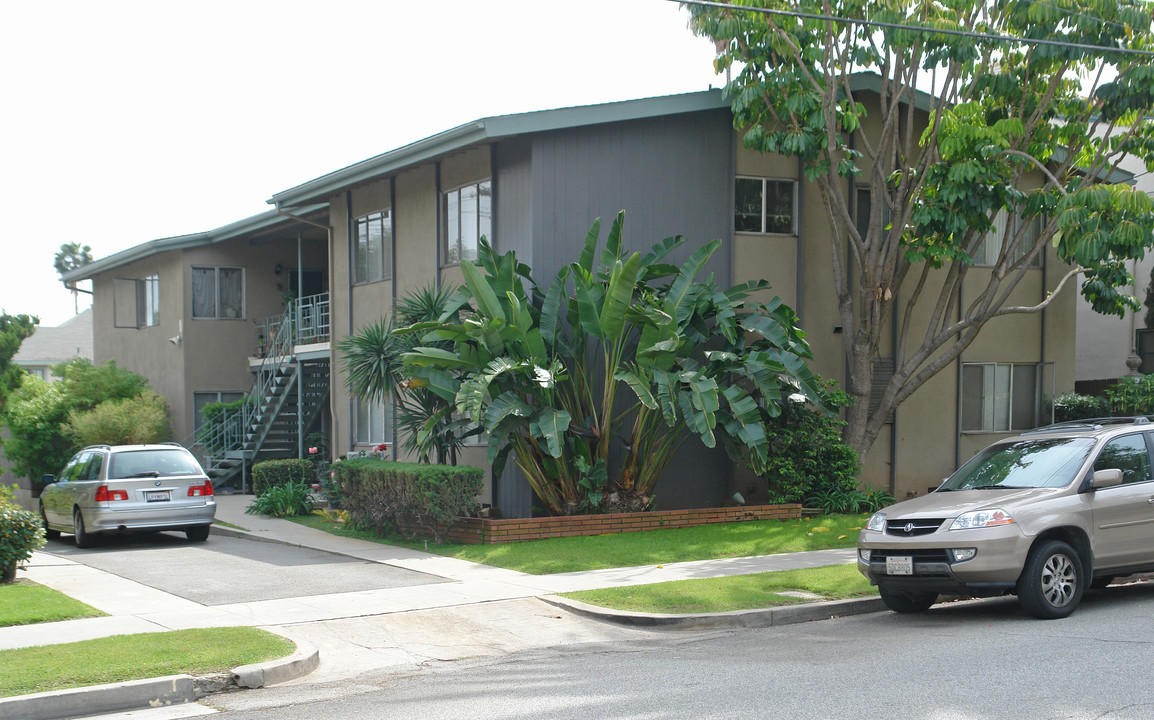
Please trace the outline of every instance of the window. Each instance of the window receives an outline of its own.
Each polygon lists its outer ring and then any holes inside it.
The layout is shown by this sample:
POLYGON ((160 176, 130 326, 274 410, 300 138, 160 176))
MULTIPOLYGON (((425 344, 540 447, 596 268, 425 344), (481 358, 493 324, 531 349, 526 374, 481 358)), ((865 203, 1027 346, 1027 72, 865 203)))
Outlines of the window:
POLYGON ((244 392, 239 392, 200 391, 193 393, 195 419, 195 426, 198 430, 204 423, 204 417, 203 412, 205 407, 211 403, 229 403, 237 401, 244 397, 244 392))
POLYGON ((1143 434, 1134 434, 1120 437, 1108 442, 1102 450, 1094 464, 1094 471, 1106 469, 1121 469, 1123 473, 1123 484, 1149 481, 1151 479, 1149 455, 1143 434))
POLYGON ((1029 429, 1037 427, 1039 402, 1039 366, 1035 364, 985 363, 965 363, 963 367, 962 390, 962 431, 991 432, 1006 432, 1029 429))
POLYGON ((392 277, 392 263, 393 245, 391 215, 391 209, 385 209, 356 219, 353 252, 353 283, 377 282, 392 277))
POLYGON ((778 234, 795 234, 795 181, 758 178, 737 177, 735 189, 735 232, 742 232, 778 234))
POLYGON ((113 280, 114 328, 141 328, 159 325, 159 276, 154 274, 141 278, 117 278, 113 280))
POLYGON ((237 267, 193 267, 191 279, 192 291, 192 317, 200 319, 240 319, 244 317, 244 269, 237 267))
POLYGON ((444 193, 442 200, 442 263, 447 264, 459 264, 462 260, 475 261, 478 256, 479 239, 483 236, 491 240, 492 193, 490 180, 483 180, 444 193))
POLYGON ((355 431, 355 444, 371 444, 392 443, 391 413, 391 405, 386 402, 354 400, 356 416, 355 431))
MULTIPOLYGON (((1004 210, 1000 210, 994 218, 994 226, 979 244, 972 255, 975 266, 993 266, 997 264, 1005 242, 1017 242, 1012 248, 1008 259, 1011 264, 1026 256, 1037 242, 1044 226, 1043 218, 1039 215, 1026 218, 1015 216, 1013 224, 1009 223, 1009 214, 1004 210)), ((1031 263, 1031 267, 1040 267, 1042 254, 1040 252, 1031 263)))

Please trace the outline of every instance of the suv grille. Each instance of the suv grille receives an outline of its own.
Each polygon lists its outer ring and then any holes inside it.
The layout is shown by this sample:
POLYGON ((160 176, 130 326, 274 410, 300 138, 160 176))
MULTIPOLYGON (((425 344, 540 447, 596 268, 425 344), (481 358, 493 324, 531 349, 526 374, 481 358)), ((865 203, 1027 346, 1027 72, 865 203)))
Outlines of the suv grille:
POLYGON ((871 563, 880 562, 884 563, 887 557, 892 556, 903 556, 912 557, 915 562, 934 562, 949 563, 950 559, 946 549, 913 549, 909 550, 872 550, 871 563))
POLYGON ((910 537, 930 534, 936 532, 946 520, 944 519, 927 519, 905 520, 898 519, 886 521, 886 534, 904 537, 910 537))

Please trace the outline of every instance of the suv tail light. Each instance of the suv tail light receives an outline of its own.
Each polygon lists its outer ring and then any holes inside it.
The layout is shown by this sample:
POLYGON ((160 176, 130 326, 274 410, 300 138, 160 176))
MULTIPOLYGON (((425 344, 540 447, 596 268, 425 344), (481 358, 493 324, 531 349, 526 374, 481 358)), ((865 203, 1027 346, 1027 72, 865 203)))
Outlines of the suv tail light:
POLYGON ((122 489, 118 490, 109 490, 105 484, 97 488, 94 499, 97 502, 120 501, 118 500, 128 501, 128 496, 127 491, 122 489))
POLYGON ((201 485, 193 485, 188 488, 188 497, 195 497, 212 496, 215 494, 210 480, 201 485))

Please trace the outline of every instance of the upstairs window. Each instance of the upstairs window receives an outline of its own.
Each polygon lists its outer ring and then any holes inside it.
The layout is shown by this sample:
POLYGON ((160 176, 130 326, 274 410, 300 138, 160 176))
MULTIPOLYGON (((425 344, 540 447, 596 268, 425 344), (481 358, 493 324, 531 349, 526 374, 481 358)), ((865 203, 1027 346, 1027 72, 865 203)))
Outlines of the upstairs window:
POLYGON ((442 200, 442 260, 445 265, 458 264, 463 261, 476 261, 478 257, 479 237, 484 236, 491 241, 492 226, 492 196, 491 181, 486 179, 444 193, 442 200))
MULTIPOLYGON (((1038 241, 1045 224, 1041 216, 1033 216, 1026 218, 1015 215, 1011 224, 1009 214, 1004 210, 1000 210, 994 218, 994 226, 979 244, 972 255, 975 266, 996 266, 1006 242, 1015 243, 1010 250, 1008 260, 1009 264, 1013 264, 1028 254, 1038 241)), ((1042 252, 1031 261, 1030 267, 1040 267, 1042 252)))
POLYGON ((113 282, 114 328, 141 328, 159 325, 159 275, 153 274, 142 278, 116 278, 113 282))
POLYGON ((1037 426, 1039 417, 1040 367, 1036 364, 986 363, 964 363, 962 373, 962 432, 1007 432, 1031 429, 1037 426))
POLYGON ((392 278, 392 264, 393 244, 391 214, 391 209, 384 209, 359 218, 355 221, 355 234, 353 250, 353 284, 376 282, 392 278))
POLYGON ((240 319, 244 317, 244 269, 237 267, 193 267, 191 272, 192 298, 192 317, 198 319, 240 319))
POLYGON ((795 234, 795 214, 796 182, 792 180, 779 180, 763 178, 737 177, 735 189, 735 232, 774 234, 795 234))

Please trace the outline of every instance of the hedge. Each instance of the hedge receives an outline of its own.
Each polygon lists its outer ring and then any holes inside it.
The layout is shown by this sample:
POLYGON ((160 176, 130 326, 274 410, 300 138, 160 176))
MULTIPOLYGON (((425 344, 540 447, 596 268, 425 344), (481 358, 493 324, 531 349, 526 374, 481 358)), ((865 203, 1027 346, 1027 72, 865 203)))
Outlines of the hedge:
POLYGON ((310 485, 315 482, 315 474, 314 465, 310 460, 292 458, 287 459, 263 461, 252 466, 252 474, 254 493, 258 497, 271 488, 293 483, 305 483, 310 485))
POLYGON ((483 471, 476 467, 395 462, 370 458, 357 458, 332 464, 333 479, 342 496, 343 507, 356 525, 384 534, 391 530, 402 532, 396 521, 403 514, 417 527, 431 535, 440 544, 456 519, 474 513, 477 507, 476 496, 483 491, 483 471))

